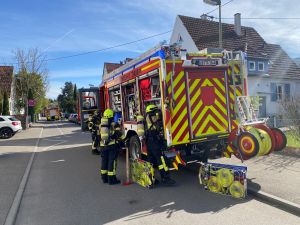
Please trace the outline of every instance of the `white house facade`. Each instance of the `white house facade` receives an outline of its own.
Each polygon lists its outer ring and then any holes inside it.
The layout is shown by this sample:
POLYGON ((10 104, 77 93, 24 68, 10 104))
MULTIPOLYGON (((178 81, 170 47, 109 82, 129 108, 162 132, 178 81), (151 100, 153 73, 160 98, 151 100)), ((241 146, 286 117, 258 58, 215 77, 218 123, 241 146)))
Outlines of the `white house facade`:
MULTIPOLYGON (((249 96, 261 96, 260 109, 260 117, 275 116, 282 117, 281 102, 288 101, 291 97, 300 96, 300 69, 295 63, 282 49, 279 45, 268 44, 264 40, 253 28, 240 26, 240 14, 235 14, 235 24, 222 24, 223 32, 223 47, 228 50, 241 50, 247 53, 248 77, 248 84, 249 96)), ((205 48, 209 48, 218 47, 218 23, 201 18, 195 18, 184 16, 177 16, 172 34, 170 40, 171 44, 181 42, 182 48, 190 52, 196 52, 205 48)))

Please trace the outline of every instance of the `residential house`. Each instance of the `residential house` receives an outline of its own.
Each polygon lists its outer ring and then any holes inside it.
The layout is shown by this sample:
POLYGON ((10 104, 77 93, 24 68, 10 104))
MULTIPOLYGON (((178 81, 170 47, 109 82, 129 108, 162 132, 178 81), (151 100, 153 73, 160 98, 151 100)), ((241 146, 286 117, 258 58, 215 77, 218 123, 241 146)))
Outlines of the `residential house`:
POLYGON ((295 60, 294 58, 295 63, 300 67, 300 58, 296 58, 295 60))
POLYGON ((132 58, 127 58, 123 61, 120 61, 120 63, 111 63, 105 62, 103 67, 103 71, 102 78, 104 78, 105 80, 106 75, 116 69, 123 65, 132 60, 132 58))
MULTIPOLYGON (((235 16, 235 24, 230 24, 222 23, 223 48, 230 50, 241 50, 247 53, 248 75, 248 81, 249 95, 256 96, 260 96, 261 100, 260 111, 260 117, 273 116, 282 116, 281 101, 289 100, 292 96, 296 96, 300 95, 300 70, 295 63, 279 45, 267 43, 253 27, 241 26, 241 16, 238 12, 235 16)), ((176 20, 170 41, 172 44, 178 42, 182 42, 182 48, 190 52, 196 52, 205 48, 215 48, 219 46, 219 23, 214 21, 208 20, 207 17, 197 18, 179 15, 176 20)))

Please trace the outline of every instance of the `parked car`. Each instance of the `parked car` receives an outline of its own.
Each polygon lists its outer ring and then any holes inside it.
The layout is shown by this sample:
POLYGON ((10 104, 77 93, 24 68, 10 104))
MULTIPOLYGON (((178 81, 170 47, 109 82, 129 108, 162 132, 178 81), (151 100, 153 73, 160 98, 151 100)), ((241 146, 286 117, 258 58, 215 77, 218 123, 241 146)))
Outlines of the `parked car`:
POLYGON ((76 114, 70 114, 69 119, 67 119, 71 122, 77 123, 77 119, 78 115, 76 114))
POLYGON ((0 138, 5 139, 12 137, 14 134, 22 130, 21 121, 12 116, 0 116, 0 138))

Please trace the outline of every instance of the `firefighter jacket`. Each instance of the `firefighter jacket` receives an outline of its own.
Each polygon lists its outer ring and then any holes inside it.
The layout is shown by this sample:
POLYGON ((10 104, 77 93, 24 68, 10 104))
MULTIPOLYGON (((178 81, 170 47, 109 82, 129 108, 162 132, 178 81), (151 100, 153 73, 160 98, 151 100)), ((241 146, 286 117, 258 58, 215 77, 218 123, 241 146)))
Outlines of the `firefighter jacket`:
POLYGON ((154 118, 149 115, 147 115, 146 120, 146 129, 147 127, 145 134, 146 139, 146 143, 150 143, 156 145, 160 145, 160 146, 164 144, 163 131, 163 126, 160 121, 159 121, 155 118, 154 118))
POLYGON ((101 134, 97 131, 99 131, 99 126, 101 122, 101 117, 98 115, 93 115, 91 119, 91 130, 93 133, 97 133, 97 135, 101 134))

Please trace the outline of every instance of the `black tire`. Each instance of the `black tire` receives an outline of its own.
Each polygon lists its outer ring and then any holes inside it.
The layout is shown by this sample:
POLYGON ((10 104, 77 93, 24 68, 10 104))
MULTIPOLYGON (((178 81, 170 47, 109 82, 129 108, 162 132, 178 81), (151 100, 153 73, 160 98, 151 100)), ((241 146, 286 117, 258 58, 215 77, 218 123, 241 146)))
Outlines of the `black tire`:
POLYGON ((5 139, 11 138, 12 137, 14 133, 12 129, 8 127, 5 127, 1 129, 0 132, 0 138, 5 139))
POLYGON ((141 146, 139 138, 137 135, 135 135, 131 137, 129 141, 129 155, 131 159, 141 159, 141 146))

